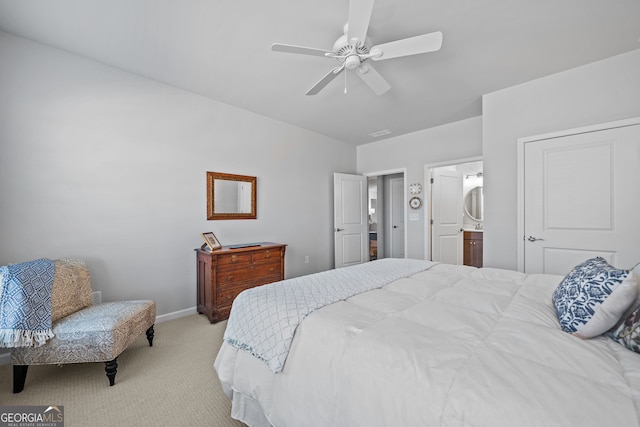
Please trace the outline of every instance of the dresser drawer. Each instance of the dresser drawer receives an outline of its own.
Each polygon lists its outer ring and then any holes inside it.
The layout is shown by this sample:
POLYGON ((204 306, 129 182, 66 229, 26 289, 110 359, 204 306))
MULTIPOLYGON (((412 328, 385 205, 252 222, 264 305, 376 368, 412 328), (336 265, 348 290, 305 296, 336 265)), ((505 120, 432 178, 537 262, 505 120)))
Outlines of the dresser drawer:
POLYGON ((220 289, 217 296, 218 304, 220 306, 224 306, 228 305, 230 306, 235 298, 243 291, 250 288, 246 286, 238 286, 236 287, 231 287, 220 289))
POLYGON ((245 268, 222 268, 216 272, 216 282, 223 286, 232 286, 247 283, 264 283, 265 278, 273 276, 278 277, 280 276, 281 266, 279 262, 268 262, 261 264, 253 264, 249 265, 245 268))
POLYGON ((219 287, 217 289, 217 294, 216 296, 219 304, 230 304, 237 295, 244 290, 258 286, 282 280, 280 275, 278 273, 258 278, 250 278, 237 282, 232 281, 226 284, 221 282, 219 287))
POLYGON ((282 266, 279 260, 273 260, 275 261, 268 262, 261 264, 254 264, 252 267, 255 276, 259 278, 264 278, 274 276, 280 277, 281 270, 282 266))
POLYGON ((253 262, 261 262, 266 260, 279 259, 282 255, 281 249, 277 249, 268 249, 255 251, 253 254, 253 262))
POLYGON ((229 254, 219 255, 217 258, 217 264, 221 267, 232 265, 250 264, 252 260, 252 254, 249 252, 245 253, 229 254))

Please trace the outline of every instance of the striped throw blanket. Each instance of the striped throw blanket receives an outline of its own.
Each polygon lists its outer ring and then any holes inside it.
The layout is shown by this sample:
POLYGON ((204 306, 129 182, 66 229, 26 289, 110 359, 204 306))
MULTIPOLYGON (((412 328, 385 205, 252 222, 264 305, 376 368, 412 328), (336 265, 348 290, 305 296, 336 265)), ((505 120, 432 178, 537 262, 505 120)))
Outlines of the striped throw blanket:
POLYGON ((54 336, 52 329, 52 293, 55 265, 53 261, 48 259, 39 259, 37 260, 0 267, 0 347, 27 347, 40 346, 54 336))
POLYGON ((382 287, 394 281, 429 269, 437 263, 421 260, 388 258, 344 268, 331 270, 286 280, 245 290, 234 300, 224 337, 224 341, 237 348, 247 351, 267 364, 275 374, 282 370, 298 324, 309 314, 317 309, 360 293, 382 287))

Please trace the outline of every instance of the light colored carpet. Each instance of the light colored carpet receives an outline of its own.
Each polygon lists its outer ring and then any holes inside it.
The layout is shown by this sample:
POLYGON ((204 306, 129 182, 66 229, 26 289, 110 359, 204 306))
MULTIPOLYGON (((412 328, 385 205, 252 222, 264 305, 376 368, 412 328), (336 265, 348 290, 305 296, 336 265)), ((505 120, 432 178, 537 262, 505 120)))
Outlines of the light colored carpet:
POLYGON ((230 418, 230 401, 223 393, 213 363, 221 343, 226 322, 211 324, 204 315, 192 315, 155 325, 154 347, 149 347, 146 337, 142 337, 121 354, 118 360, 118 370, 114 386, 110 387, 104 369, 104 363, 30 366, 24 391, 18 394, 12 394, 12 365, 0 365, 0 405, 64 405, 65 427, 104 426, 212 426, 219 427, 245 425, 230 418))

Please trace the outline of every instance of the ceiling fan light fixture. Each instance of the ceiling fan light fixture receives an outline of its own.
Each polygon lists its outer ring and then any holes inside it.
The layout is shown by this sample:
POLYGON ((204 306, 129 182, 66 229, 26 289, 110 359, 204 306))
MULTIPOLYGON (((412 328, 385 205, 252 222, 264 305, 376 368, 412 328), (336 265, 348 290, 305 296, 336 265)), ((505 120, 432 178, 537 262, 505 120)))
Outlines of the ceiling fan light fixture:
POLYGON ((361 62, 359 56, 354 54, 349 56, 345 59, 345 64, 346 68, 351 70, 355 69, 359 67, 361 62))

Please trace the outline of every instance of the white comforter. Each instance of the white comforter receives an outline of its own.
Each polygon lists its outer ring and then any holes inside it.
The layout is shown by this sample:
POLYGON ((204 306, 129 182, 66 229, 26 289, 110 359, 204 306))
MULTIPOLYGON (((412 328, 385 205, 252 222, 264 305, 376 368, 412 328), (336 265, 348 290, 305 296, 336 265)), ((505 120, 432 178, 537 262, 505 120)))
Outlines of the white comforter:
POLYGON ((439 264, 429 270, 327 306, 312 313, 298 327, 283 371, 274 375, 265 363, 224 343, 214 364, 226 393, 233 399, 232 416, 252 426, 271 425, 280 427, 321 426, 563 426, 638 426, 640 402, 640 356, 605 337, 584 341, 560 331, 550 296, 562 277, 545 275, 527 275, 505 270, 472 268, 439 264))
POLYGON ((309 314, 319 308, 367 291, 380 288, 398 279, 424 271, 433 266, 434 262, 418 260, 389 258, 357 265, 351 267, 325 271, 252 288, 240 293, 234 302, 224 335, 224 341, 239 349, 245 350, 266 363, 274 373, 280 372, 284 365, 296 330, 300 322, 309 314))

